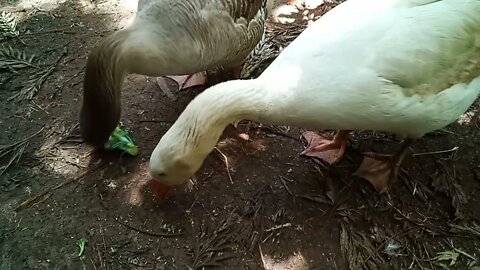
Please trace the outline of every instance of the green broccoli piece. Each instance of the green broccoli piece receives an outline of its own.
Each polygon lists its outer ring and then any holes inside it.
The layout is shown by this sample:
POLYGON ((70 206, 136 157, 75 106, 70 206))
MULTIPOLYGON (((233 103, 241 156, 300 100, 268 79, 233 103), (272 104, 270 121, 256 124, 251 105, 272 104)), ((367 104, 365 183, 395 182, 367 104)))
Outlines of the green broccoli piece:
POLYGON ((122 123, 120 123, 115 129, 113 133, 111 135, 108 141, 105 145, 106 150, 115 150, 115 149, 123 151, 135 157, 138 153, 138 148, 135 144, 135 142, 132 136, 129 132, 125 130, 122 123))

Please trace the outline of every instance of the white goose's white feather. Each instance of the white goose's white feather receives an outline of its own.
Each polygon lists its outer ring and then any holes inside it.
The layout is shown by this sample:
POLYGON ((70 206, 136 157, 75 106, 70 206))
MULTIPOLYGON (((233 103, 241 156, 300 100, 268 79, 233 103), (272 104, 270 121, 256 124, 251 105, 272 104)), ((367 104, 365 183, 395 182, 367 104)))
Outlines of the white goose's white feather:
POLYGON ((208 89, 191 102, 169 131, 163 136, 151 156, 151 174, 156 180, 170 185, 182 183, 200 167, 204 159, 213 148, 226 125, 230 122, 244 118, 269 123, 289 125, 307 128, 376 130, 416 138, 452 123, 474 102, 480 92, 480 0, 446 0, 436 1, 404 0, 350 0, 335 8, 309 27, 281 53, 259 78, 252 80, 239 80, 222 83, 208 89), (158 177, 158 172, 167 173, 165 177, 158 177))
POLYGON ((269 92, 273 99, 284 94, 288 104, 273 109, 270 114, 277 121, 285 120, 283 112, 299 111, 289 117, 305 122, 286 119, 292 124, 341 129, 366 129, 392 132, 405 136, 416 137, 449 124, 468 108, 478 95, 480 70, 480 15, 480 0, 457 1, 453 0, 435 1, 429 5, 411 6, 407 5, 409 1, 373 1, 351 0, 337 11, 332 12, 304 31, 276 60, 258 79, 275 82, 280 73, 285 78, 290 73, 291 84, 279 83, 276 93, 273 89, 269 92), (376 2, 391 3, 402 2, 402 5, 393 5, 387 8, 376 8, 376 2), (369 13, 357 12, 348 5, 361 4, 369 13), (295 104, 304 104, 298 109, 294 109, 295 104))

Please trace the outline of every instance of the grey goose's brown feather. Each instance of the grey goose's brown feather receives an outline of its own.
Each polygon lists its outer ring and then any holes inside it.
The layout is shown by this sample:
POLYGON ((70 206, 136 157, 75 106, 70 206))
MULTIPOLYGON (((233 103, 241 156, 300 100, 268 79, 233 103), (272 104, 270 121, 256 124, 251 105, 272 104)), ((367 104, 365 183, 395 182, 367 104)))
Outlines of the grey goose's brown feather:
POLYGON ((91 52, 88 58, 84 80, 83 101, 80 116, 80 126, 81 134, 85 142, 98 147, 103 147, 120 119, 121 111, 121 89, 125 76, 131 73, 157 77, 161 76, 191 74, 219 67, 234 68, 240 66, 264 37, 264 24, 268 9, 274 0, 139 0, 138 9, 135 19, 131 25, 103 39, 91 52))

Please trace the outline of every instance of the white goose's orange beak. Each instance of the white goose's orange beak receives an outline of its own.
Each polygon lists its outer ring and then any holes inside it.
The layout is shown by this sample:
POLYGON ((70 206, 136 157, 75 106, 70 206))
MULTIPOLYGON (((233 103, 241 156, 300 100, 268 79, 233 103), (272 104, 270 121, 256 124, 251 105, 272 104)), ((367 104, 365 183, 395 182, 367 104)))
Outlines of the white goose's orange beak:
POLYGON ((158 182, 154 180, 151 180, 151 188, 155 196, 160 199, 164 199, 168 193, 172 188, 164 184, 158 182))

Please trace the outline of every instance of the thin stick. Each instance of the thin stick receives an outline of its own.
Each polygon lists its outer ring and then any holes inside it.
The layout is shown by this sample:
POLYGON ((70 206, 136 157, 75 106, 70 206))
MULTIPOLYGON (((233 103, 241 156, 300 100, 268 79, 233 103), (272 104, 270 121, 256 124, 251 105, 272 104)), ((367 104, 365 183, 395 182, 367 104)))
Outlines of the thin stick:
POLYGON ((17 212, 25 208, 30 206, 49 193, 54 191, 71 183, 75 182, 79 180, 88 174, 88 173, 94 171, 92 170, 86 170, 76 177, 75 178, 69 179, 57 185, 45 190, 41 192, 35 196, 28 199, 15 208, 16 213, 17 212))
POLYGON ((173 123, 176 121, 170 120, 141 120, 138 122, 143 123, 173 123))
MULTIPOLYGON (((104 266, 101 252, 99 248, 95 248, 97 252, 100 263, 100 267, 103 267, 104 266)), ((105 265, 105 268, 106 269, 109 269, 107 268, 106 267, 105 265)))
POLYGON ((268 266, 265 260, 264 255, 261 248, 260 244, 258 244, 259 252, 261 260, 262 260, 263 268, 266 269, 268 268, 268 266))
POLYGON ((34 203, 30 206, 33 207, 43 202, 48 199, 51 195, 52 194, 46 194, 42 199, 38 200, 34 203))
POLYGON ((231 183, 232 184, 233 184, 233 180, 230 173, 229 165, 228 161, 228 157, 216 147, 214 148, 224 159, 224 161, 225 163, 228 176, 231 183))
MULTIPOLYGON (((101 253, 99 252, 103 253, 104 256, 110 258, 110 262, 111 261, 121 265, 127 269, 130 269, 130 265, 122 261, 118 258, 115 257, 108 253, 109 252, 105 250, 101 250, 101 249, 97 247, 98 248, 94 248, 98 251, 97 252, 101 253)), ((105 261, 107 261, 106 258, 105 261)))
POLYGON ((180 236, 184 234, 182 233, 161 233, 151 232, 140 229, 128 224, 121 221, 117 218, 115 218, 115 221, 124 226, 128 228, 143 234, 151 236, 160 237, 171 237, 180 236))
POLYGON ((92 259, 89 257, 90 260, 95 270, 98 270, 92 259))
MULTIPOLYGON (((45 128, 46 127, 42 127, 42 128, 35 132, 20 140, 15 143, 8 145, 0 145, 0 150, 2 150, 6 149, 20 145, 25 142, 29 141, 29 140, 37 135, 42 132, 45 128)), ((3 154, 0 154, 0 157, 3 157, 3 154)))
POLYGON ((31 35, 48 34, 55 33, 72 34, 77 34, 77 32, 73 31, 67 31, 71 29, 72 28, 65 28, 61 29, 55 29, 39 31, 35 32, 27 33, 22 33, 25 35, 31 35))
POLYGON ((265 232, 269 232, 280 229, 290 227, 293 225, 290 223, 286 223, 284 224, 275 226, 265 230, 265 232))
POLYGON ((276 130, 270 126, 269 126, 262 125, 257 128, 260 129, 266 130, 274 134, 288 138, 293 139, 293 140, 301 142, 302 140, 298 138, 288 134, 282 131, 276 130))
POLYGON ((453 242, 450 238, 449 241, 447 241, 450 246, 457 252, 469 258, 474 261, 477 259, 471 255, 467 253, 466 252, 454 247, 453 242))
MULTIPOLYGON (((103 232, 103 227, 102 229, 101 223, 99 223, 100 233, 101 233, 103 245, 104 251, 105 253, 107 250, 105 240, 103 232)), ((102 257, 100 257, 100 261, 101 267, 104 265, 102 257)), ((107 264, 105 264, 105 269, 108 269, 107 264)))
POLYGON ((371 254, 363 261, 361 266, 360 268, 361 270, 372 257, 377 255, 381 248, 382 248, 390 241, 396 238, 397 237, 402 237, 410 233, 414 230, 420 229, 423 227, 419 226, 418 227, 414 227, 410 228, 405 231, 401 233, 396 233, 398 234, 393 235, 387 239, 376 248, 372 254, 371 254))
POLYGON ((284 177, 280 176, 279 177, 284 187, 289 194, 295 199, 295 197, 297 197, 289 188, 286 183, 284 177))
POLYGON ((411 154, 414 156, 431 155, 436 154, 448 153, 457 151, 459 147, 457 146, 455 147, 451 148, 453 149, 444 150, 429 152, 419 153, 411 154))

